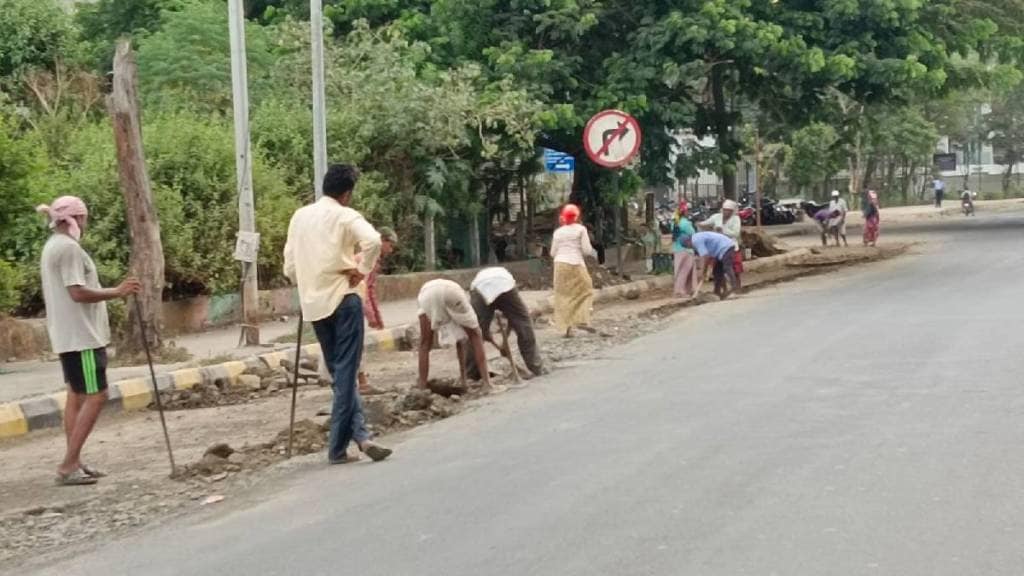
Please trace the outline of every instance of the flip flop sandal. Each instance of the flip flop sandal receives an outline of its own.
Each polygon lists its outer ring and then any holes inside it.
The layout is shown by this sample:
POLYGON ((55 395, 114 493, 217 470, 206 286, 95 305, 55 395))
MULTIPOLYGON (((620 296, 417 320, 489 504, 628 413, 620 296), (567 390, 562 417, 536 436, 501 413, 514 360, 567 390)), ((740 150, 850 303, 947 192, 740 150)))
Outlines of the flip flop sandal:
POLYGON ((75 470, 67 474, 62 474, 58 473, 55 482, 58 486, 77 486, 97 484, 98 480, 96 478, 85 475, 81 470, 75 470))
POLYGON ((81 464, 79 468, 86 476, 97 479, 102 478, 107 476, 107 474, 90 466, 85 464, 81 464))

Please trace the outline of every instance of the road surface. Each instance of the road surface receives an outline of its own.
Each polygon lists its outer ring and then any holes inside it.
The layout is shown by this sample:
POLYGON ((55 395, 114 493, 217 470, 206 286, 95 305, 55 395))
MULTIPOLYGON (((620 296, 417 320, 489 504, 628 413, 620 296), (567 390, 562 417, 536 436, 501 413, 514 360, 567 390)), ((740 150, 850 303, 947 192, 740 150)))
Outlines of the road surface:
POLYGON ((399 442, 394 460, 379 465, 317 466, 255 496, 121 541, 100 543, 97 549, 38 570, 41 574, 224 575, 619 575, 1018 575, 1024 573, 1024 306, 1020 303, 1024 282, 1024 216, 1016 214, 949 222, 943 236, 912 256, 754 293, 738 300, 685 311, 671 327, 463 415, 413 432, 399 442))

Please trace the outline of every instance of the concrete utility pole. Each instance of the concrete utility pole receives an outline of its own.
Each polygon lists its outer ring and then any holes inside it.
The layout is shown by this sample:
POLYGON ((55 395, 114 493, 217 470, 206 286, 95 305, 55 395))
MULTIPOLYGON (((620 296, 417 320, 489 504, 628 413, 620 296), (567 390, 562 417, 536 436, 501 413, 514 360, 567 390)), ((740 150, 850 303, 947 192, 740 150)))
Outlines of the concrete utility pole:
POLYGON ((228 0, 231 60, 236 159, 236 173, 239 208, 239 246, 236 250, 236 259, 242 260, 242 329, 241 340, 247 345, 259 345, 258 300, 258 284, 256 256, 260 239, 256 233, 254 198, 252 184, 252 167, 249 125, 249 118, 243 0, 228 0), (244 257, 239 254, 243 245, 249 245, 248 253, 244 257))
POLYGON ((325 91, 325 79, 323 49, 323 31, 322 0, 310 0, 311 53, 312 57, 312 82, 313 98, 312 102, 315 196, 318 200, 322 195, 323 179, 327 171, 325 91))

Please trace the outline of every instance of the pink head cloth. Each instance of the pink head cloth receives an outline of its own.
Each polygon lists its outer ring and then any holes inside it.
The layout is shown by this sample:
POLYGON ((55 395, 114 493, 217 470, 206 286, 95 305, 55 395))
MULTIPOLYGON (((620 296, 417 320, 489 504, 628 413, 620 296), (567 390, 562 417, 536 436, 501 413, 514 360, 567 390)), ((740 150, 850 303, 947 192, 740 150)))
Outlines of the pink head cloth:
POLYGON ((80 198, 73 196, 63 196, 56 199, 52 204, 48 206, 44 204, 37 207, 35 211, 47 215, 50 221, 49 226, 52 229, 63 223, 67 225, 68 234, 76 240, 80 240, 82 232, 78 222, 75 217, 88 215, 88 210, 85 204, 80 198))

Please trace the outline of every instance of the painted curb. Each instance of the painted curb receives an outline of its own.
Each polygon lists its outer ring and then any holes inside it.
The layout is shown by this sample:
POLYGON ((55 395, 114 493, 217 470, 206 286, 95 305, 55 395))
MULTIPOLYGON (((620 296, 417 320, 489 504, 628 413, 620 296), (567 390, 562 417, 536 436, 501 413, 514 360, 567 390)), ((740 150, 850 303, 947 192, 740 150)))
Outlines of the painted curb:
MULTIPOLYGON (((280 368, 282 360, 294 358, 294 348, 285 348, 246 359, 199 368, 188 368, 157 375, 157 388, 161 391, 191 389, 200 384, 215 383, 231 386, 237 384, 239 377, 249 369, 280 368)), ((0 405, 0 439, 18 437, 33 431, 61 426, 67 392, 58 392, 0 405)), ((132 378, 111 383, 108 389, 107 410, 135 411, 146 409, 153 400, 152 385, 149 378, 132 378)), ((363 350, 386 352, 412 349, 412 343, 418 336, 417 326, 406 324, 379 331, 367 332, 363 350)), ((604 302, 624 297, 634 290, 646 291, 672 288, 673 280, 671 276, 665 275, 595 290, 594 302, 604 302)), ((748 272, 755 272, 766 267, 790 261, 811 254, 809 249, 799 249, 779 256, 759 259, 744 264, 748 272)), ((553 296, 532 304, 531 313, 535 315, 549 313, 553 310, 553 296)), ((301 352, 301 358, 322 358, 320 346, 316 343, 303 345, 301 352)))
MULTIPOLYGON (((257 370, 280 367, 281 360, 293 358, 295 347, 266 353, 246 359, 198 368, 181 369, 156 375, 157 387, 161 392, 172 390, 188 390, 202 384, 215 383, 232 386, 237 384, 240 376, 248 370, 257 370)), ((61 427, 68 393, 62 391, 6 403, 0 404, 0 439, 13 438, 38 430, 61 427)), ((120 380, 109 384, 106 410, 119 411, 137 411, 147 409, 153 399, 152 384, 149 377, 120 380)), ((380 331, 367 332, 364 344, 365 351, 394 351, 411 349, 411 326, 403 325, 380 331)), ((319 344, 307 344, 302 347, 302 357, 322 358, 319 344)))

